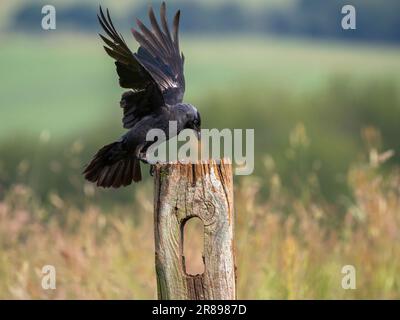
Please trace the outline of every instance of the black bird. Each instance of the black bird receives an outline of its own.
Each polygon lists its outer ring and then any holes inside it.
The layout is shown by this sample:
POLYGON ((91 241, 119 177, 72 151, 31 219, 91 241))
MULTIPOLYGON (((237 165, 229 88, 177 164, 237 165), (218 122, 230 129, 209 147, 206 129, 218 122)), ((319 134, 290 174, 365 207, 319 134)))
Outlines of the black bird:
POLYGON ((146 163, 145 154, 149 146, 156 142, 146 142, 146 133, 153 128, 161 129, 165 132, 167 139, 172 138, 168 130, 170 121, 177 121, 177 133, 184 129, 192 129, 199 133, 201 125, 200 114, 193 105, 182 103, 185 89, 184 68, 184 55, 180 53, 178 34, 179 29, 180 11, 174 16, 172 35, 170 31, 166 16, 166 4, 162 3, 160 11, 161 28, 158 23, 152 8, 149 8, 149 16, 152 28, 148 29, 141 21, 136 20, 140 31, 132 29, 133 36, 140 45, 136 53, 131 52, 121 34, 117 32, 114 26, 108 8, 105 15, 101 7, 98 19, 107 36, 99 35, 106 44, 104 48, 108 55, 115 59, 116 70, 119 76, 119 83, 121 87, 131 89, 122 95, 120 105, 123 109, 123 127, 130 130, 117 141, 105 146, 99 150, 83 173, 86 179, 103 188, 127 186, 133 182, 140 182, 141 178, 140 160, 146 163))

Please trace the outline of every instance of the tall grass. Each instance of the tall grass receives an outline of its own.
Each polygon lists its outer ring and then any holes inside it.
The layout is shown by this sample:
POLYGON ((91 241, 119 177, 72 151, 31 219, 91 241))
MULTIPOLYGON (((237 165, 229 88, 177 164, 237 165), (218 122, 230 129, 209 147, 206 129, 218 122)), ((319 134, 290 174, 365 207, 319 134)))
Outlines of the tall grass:
MULTIPOLYGON (((387 174, 383 173, 379 165, 391 155, 377 153, 375 149, 371 149, 370 161, 355 165, 348 171, 346 180, 354 196, 348 206, 343 219, 337 219, 337 208, 324 201, 306 198, 285 192, 279 173, 275 169, 274 159, 269 156, 265 158, 266 174, 257 178, 245 178, 236 184, 235 193, 237 265, 238 269, 238 297, 245 299, 267 299, 400 298, 400 169, 394 166, 387 174), (343 275, 341 271, 344 265, 353 265, 356 269, 356 290, 344 290, 341 285, 343 275), (259 192, 262 183, 266 183, 270 191, 268 197, 259 192), (339 220, 339 224, 330 223, 339 220)), ((50 196, 50 202, 46 204, 37 199, 33 190, 21 184, 17 184, 8 190, 0 204, 0 298, 57 299, 140 299, 156 297, 151 186, 147 184, 140 186, 131 206, 116 205, 107 210, 89 202, 80 208, 54 194, 50 196), (48 264, 56 266, 57 290, 43 290, 41 286, 41 268, 48 264)), ((291 134, 295 143, 303 143, 302 130, 298 128, 291 134)), ((305 190, 313 185, 304 184, 305 190)))

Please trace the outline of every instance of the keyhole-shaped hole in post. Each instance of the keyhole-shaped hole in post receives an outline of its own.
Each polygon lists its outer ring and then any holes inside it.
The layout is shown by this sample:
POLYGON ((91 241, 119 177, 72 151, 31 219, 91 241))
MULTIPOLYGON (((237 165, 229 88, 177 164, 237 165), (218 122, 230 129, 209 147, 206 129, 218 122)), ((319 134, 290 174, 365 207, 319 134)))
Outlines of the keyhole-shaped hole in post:
POLYGON ((183 267, 186 274, 191 275, 195 275, 204 273, 204 263, 203 259, 204 243, 204 225, 202 221, 198 217, 194 217, 185 221, 183 225, 182 236, 183 250, 184 262, 183 267))

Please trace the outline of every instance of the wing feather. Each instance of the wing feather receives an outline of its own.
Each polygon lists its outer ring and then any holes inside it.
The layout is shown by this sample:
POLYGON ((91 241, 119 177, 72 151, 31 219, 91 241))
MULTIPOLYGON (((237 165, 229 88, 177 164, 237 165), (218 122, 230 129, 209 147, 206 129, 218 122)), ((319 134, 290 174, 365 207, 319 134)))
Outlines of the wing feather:
POLYGON ((182 102, 185 89, 184 66, 184 60, 183 53, 181 56, 179 45, 179 32, 180 10, 175 15, 173 25, 173 33, 171 34, 168 24, 166 12, 166 6, 163 1, 160 11, 161 28, 156 18, 153 9, 149 7, 149 17, 152 28, 150 31, 139 19, 137 23, 139 31, 132 29, 133 36, 140 45, 140 47, 135 56, 146 68, 150 73, 157 83, 163 95, 165 102, 170 105, 182 102))
POLYGON ((160 17, 164 33, 167 37, 168 41, 165 43, 170 47, 173 51, 173 47, 171 46, 172 40, 168 25, 167 19, 166 16, 166 5, 164 1, 161 6, 160 13, 160 17))
POLYGON ((118 33, 113 23, 108 8, 105 15, 100 5, 100 12, 98 16, 99 23, 108 37, 100 34, 101 39, 105 42, 104 48, 107 54, 115 60, 116 69, 119 77, 119 82, 121 87, 131 89, 129 92, 130 100, 122 104, 124 109, 124 114, 123 123, 125 128, 131 128, 144 117, 152 113, 165 106, 165 102, 158 82, 145 65, 138 59, 136 55, 131 52, 122 35, 118 33))
POLYGON ((179 33, 180 15, 180 9, 176 14, 174 18, 173 27, 174 27, 173 32, 173 41, 175 45, 176 53, 180 54, 179 43, 179 33))

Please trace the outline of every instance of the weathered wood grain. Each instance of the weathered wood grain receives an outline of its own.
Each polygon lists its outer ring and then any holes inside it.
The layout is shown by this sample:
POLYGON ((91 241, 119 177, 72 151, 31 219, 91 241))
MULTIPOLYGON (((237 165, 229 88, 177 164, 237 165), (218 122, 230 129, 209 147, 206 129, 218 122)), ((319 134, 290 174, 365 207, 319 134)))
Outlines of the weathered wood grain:
POLYGON ((218 163, 211 161, 207 163, 189 164, 169 164, 157 165, 155 169, 155 212, 154 217, 157 284, 158 290, 158 298, 166 300, 177 299, 193 299, 197 300, 220 299, 236 299, 236 292, 235 261, 233 239, 234 218, 232 165, 222 162, 218 163), (204 223, 204 251, 203 255, 204 267, 204 273, 199 275, 190 275, 186 273, 183 252, 183 229, 186 221, 193 217, 198 217, 204 223))

